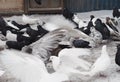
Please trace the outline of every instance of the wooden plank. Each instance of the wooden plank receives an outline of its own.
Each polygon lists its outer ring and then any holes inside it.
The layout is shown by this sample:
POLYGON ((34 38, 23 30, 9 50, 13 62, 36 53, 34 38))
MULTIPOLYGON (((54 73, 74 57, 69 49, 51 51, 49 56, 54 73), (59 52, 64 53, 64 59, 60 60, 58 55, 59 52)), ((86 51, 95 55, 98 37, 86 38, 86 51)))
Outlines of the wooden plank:
POLYGON ((0 0, 0 12, 23 12, 24 10, 24 1, 22 0, 0 0))

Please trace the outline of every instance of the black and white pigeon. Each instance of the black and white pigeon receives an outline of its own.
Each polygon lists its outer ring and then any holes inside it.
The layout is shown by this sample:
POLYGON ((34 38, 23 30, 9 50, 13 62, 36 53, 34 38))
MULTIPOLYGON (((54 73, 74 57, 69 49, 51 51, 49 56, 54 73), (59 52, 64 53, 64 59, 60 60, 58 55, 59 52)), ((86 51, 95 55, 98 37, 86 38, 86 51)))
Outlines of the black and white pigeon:
POLYGON ((95 29, 101 33, 102 35, 103 40, 109 39, 110 37, 110 31, 107 27, 102 21, 101 19, 97 19, 95 22, 95 29))

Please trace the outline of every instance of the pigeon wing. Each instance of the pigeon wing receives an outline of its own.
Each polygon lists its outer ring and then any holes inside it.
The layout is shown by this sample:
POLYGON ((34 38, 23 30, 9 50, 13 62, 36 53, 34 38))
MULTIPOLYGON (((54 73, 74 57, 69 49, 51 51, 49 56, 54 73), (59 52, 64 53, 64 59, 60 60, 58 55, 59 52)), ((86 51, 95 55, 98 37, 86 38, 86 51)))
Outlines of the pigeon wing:
POLYGON ((45 59, 45 60, 49 58, 50 55, 52 50, 58 47, 58 43, 61 41, 64 36, 64 32, 62 31, 51 31, 53 32, 49 32, 49 33, 45 35, 37 41, 27 47, 28 49, 31 48, 32 49, 32 53, 35 55, 39 56, 41 59, 45 59))

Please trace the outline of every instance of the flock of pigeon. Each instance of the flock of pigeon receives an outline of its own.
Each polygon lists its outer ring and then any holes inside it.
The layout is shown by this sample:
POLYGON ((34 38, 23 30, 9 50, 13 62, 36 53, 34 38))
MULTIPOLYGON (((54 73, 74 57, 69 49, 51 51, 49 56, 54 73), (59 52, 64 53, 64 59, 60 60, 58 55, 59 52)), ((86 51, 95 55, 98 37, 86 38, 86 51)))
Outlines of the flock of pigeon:
MULTIPOLYGON (((63 13, 62 14, 63 18, 55 20, 49 22, 45 22, 39 19, 35 18, 30 18, 30 17, 23 14, 22 16, 22 20, 24 24, 20 24, 13 20, 6 20, 2 17, 0 17, 0 50, 0 76, 1 78, 4 74, 9 73, 15 78, 21 82, 69 82, 73 81, 75 82, 73 78, 78 78, 82 81, 85 81, 92 78, 94 76, 98 75, 108 69, 108 68, 111 64, 111 60, 108 52, 106 43, 110 41, 111 40, 116 41, 120 41, 120 34, 118 28, 120 28, 119 24, 120 22, 119 17, 120 19, 120 14, 119 10, 116 8, 114 9, 113 10, 113 17, 115 18, 106 17, 106 21, 104 21, 99 18, 97 18, 93 15, 90 16, 90 20, 88 21, 84 21, 79 18, 78 18, 76 14, 71 12, 67 9, 64 9, 63 13), (92 50, 93 49, 101 45, 101 44, 105 44, 102 47, 100 56, 96 59, 92 61, 87 61, 91 58, 92 50), (47 66, 51 61, 54 71, 53 73, 49 73, 47 69, 47 66), (82 57, 87 57, 87 59, 86 59, 82 57)), ((117 65, 120 65, 120 44, 117 45, 117 50, 116 54, 115 61, 117 65)))

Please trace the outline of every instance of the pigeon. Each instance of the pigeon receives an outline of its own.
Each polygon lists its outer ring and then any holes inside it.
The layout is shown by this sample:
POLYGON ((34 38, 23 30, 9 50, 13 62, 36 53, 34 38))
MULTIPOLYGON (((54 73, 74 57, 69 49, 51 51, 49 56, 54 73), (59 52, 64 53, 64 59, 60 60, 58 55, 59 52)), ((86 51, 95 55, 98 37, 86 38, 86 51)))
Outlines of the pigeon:
POLYGON ((81 59, 77 57, 72 56, 70 55, 71 56, 67 55, 64 55, 60 56, 56 57, 58 56, 51 56, 50 59, 52 61, 53 67, 55 71, 60 71, 64 73, 70 73, 68 72, 77 73, 78 72, 77 68, 80 68, 84 70, 88 70, 91 65, 91 64, 83 59, 81 59))
POLYGON ((120 65, 120 44, 117 45, 117 50, 115 58, 115 62, 119 67, 120 65))
POLYGON ((120 12, 118 8, 116 6, 115 8, 114 6, 112 14, 114 18, 115 17, 119 18, 120 16, 120 12))
POLYGON ((101 33, 104 41, 105 40, 106 40, 110 38, 110 31, 106 25, 106 24, 102 22, 102 20, 98 18, 95 22, 95 29, 101 33))
POLYGON ((71 20, 74 15, 75 14, 68 9, 69 8, 64 8, 62 14, 65 18, 71 20))
POLYGON ((109 26, 106 24, 106 25, 110 32, 110 37, 111 39, 116 41, 120 41, 120 36, 119 32, 118 32, 114 30, 109 26))
POLYGON ((64 48, 66 49, 62 49, 58 54, 58 57, 63 65, 66 65, 71 67, 74 68, 80 67, 85 70, 88 70, 91 65, 91 64, 84 60, 79 58, 79 57, 84 56, 89 56, 91 54, 91 50, 89 49, 83 48, 85 49, 81 48, 68 48, 70 49, 64 48))
POLYGON ((90 70, 90 71, 85 72, 81 72, 81 74, 90 76, 91 77, 92 77, 98 74, 107 70, 111 64, 111 60, 107 51, 107 46, 105 45, 103 45, 101 52, 101 53, 100 57, 98 57, 91 67, 90 70))
POLYGON ((67 75, 63 74, 64 73, 55 72, 51 74, 47 72, 47 70, 45 66, 44 62, 37 57, 29 54, 14 50, 8 50, 6 49, 0 52, 0 60, 4 68, 5 66, 6 70, 5 68, 6 72, 8 72, 15 78, 21 81, 22 82, 50 82, 48 81, 55 82, 62 82, 68 80, 69 80, 67 75))
POLYGON ((24 14, 22 16, 22 21, 26 24, 35 24, 40 23, 38 21, 40 20, 37 18, 31 18, 27 16, 24 14))
POLYGON ((80 39, 75 39, 75 41, 74 39, 72 43, 74 47, 79 48, 90 48, 92 47, 88 45, 91 44, 87 41, 80 39))
POLYGON ((66 64, 69 62, 65 63, 67 62, 63 63, 65 62, 60 59, 58 58, 60 57, 52 56, 50 58, 50 61, 52 61, 53 69, 58 72, 61 73, 65 74, 69 77, 73 74, 78 74, 79 72, 79 70, 73 68, 66 64))
POLYGON ((112 29, 117 32, 119 32, 116 26, 113 22, 111 18, 110 17, 106 17, 106 24, 112 29))

